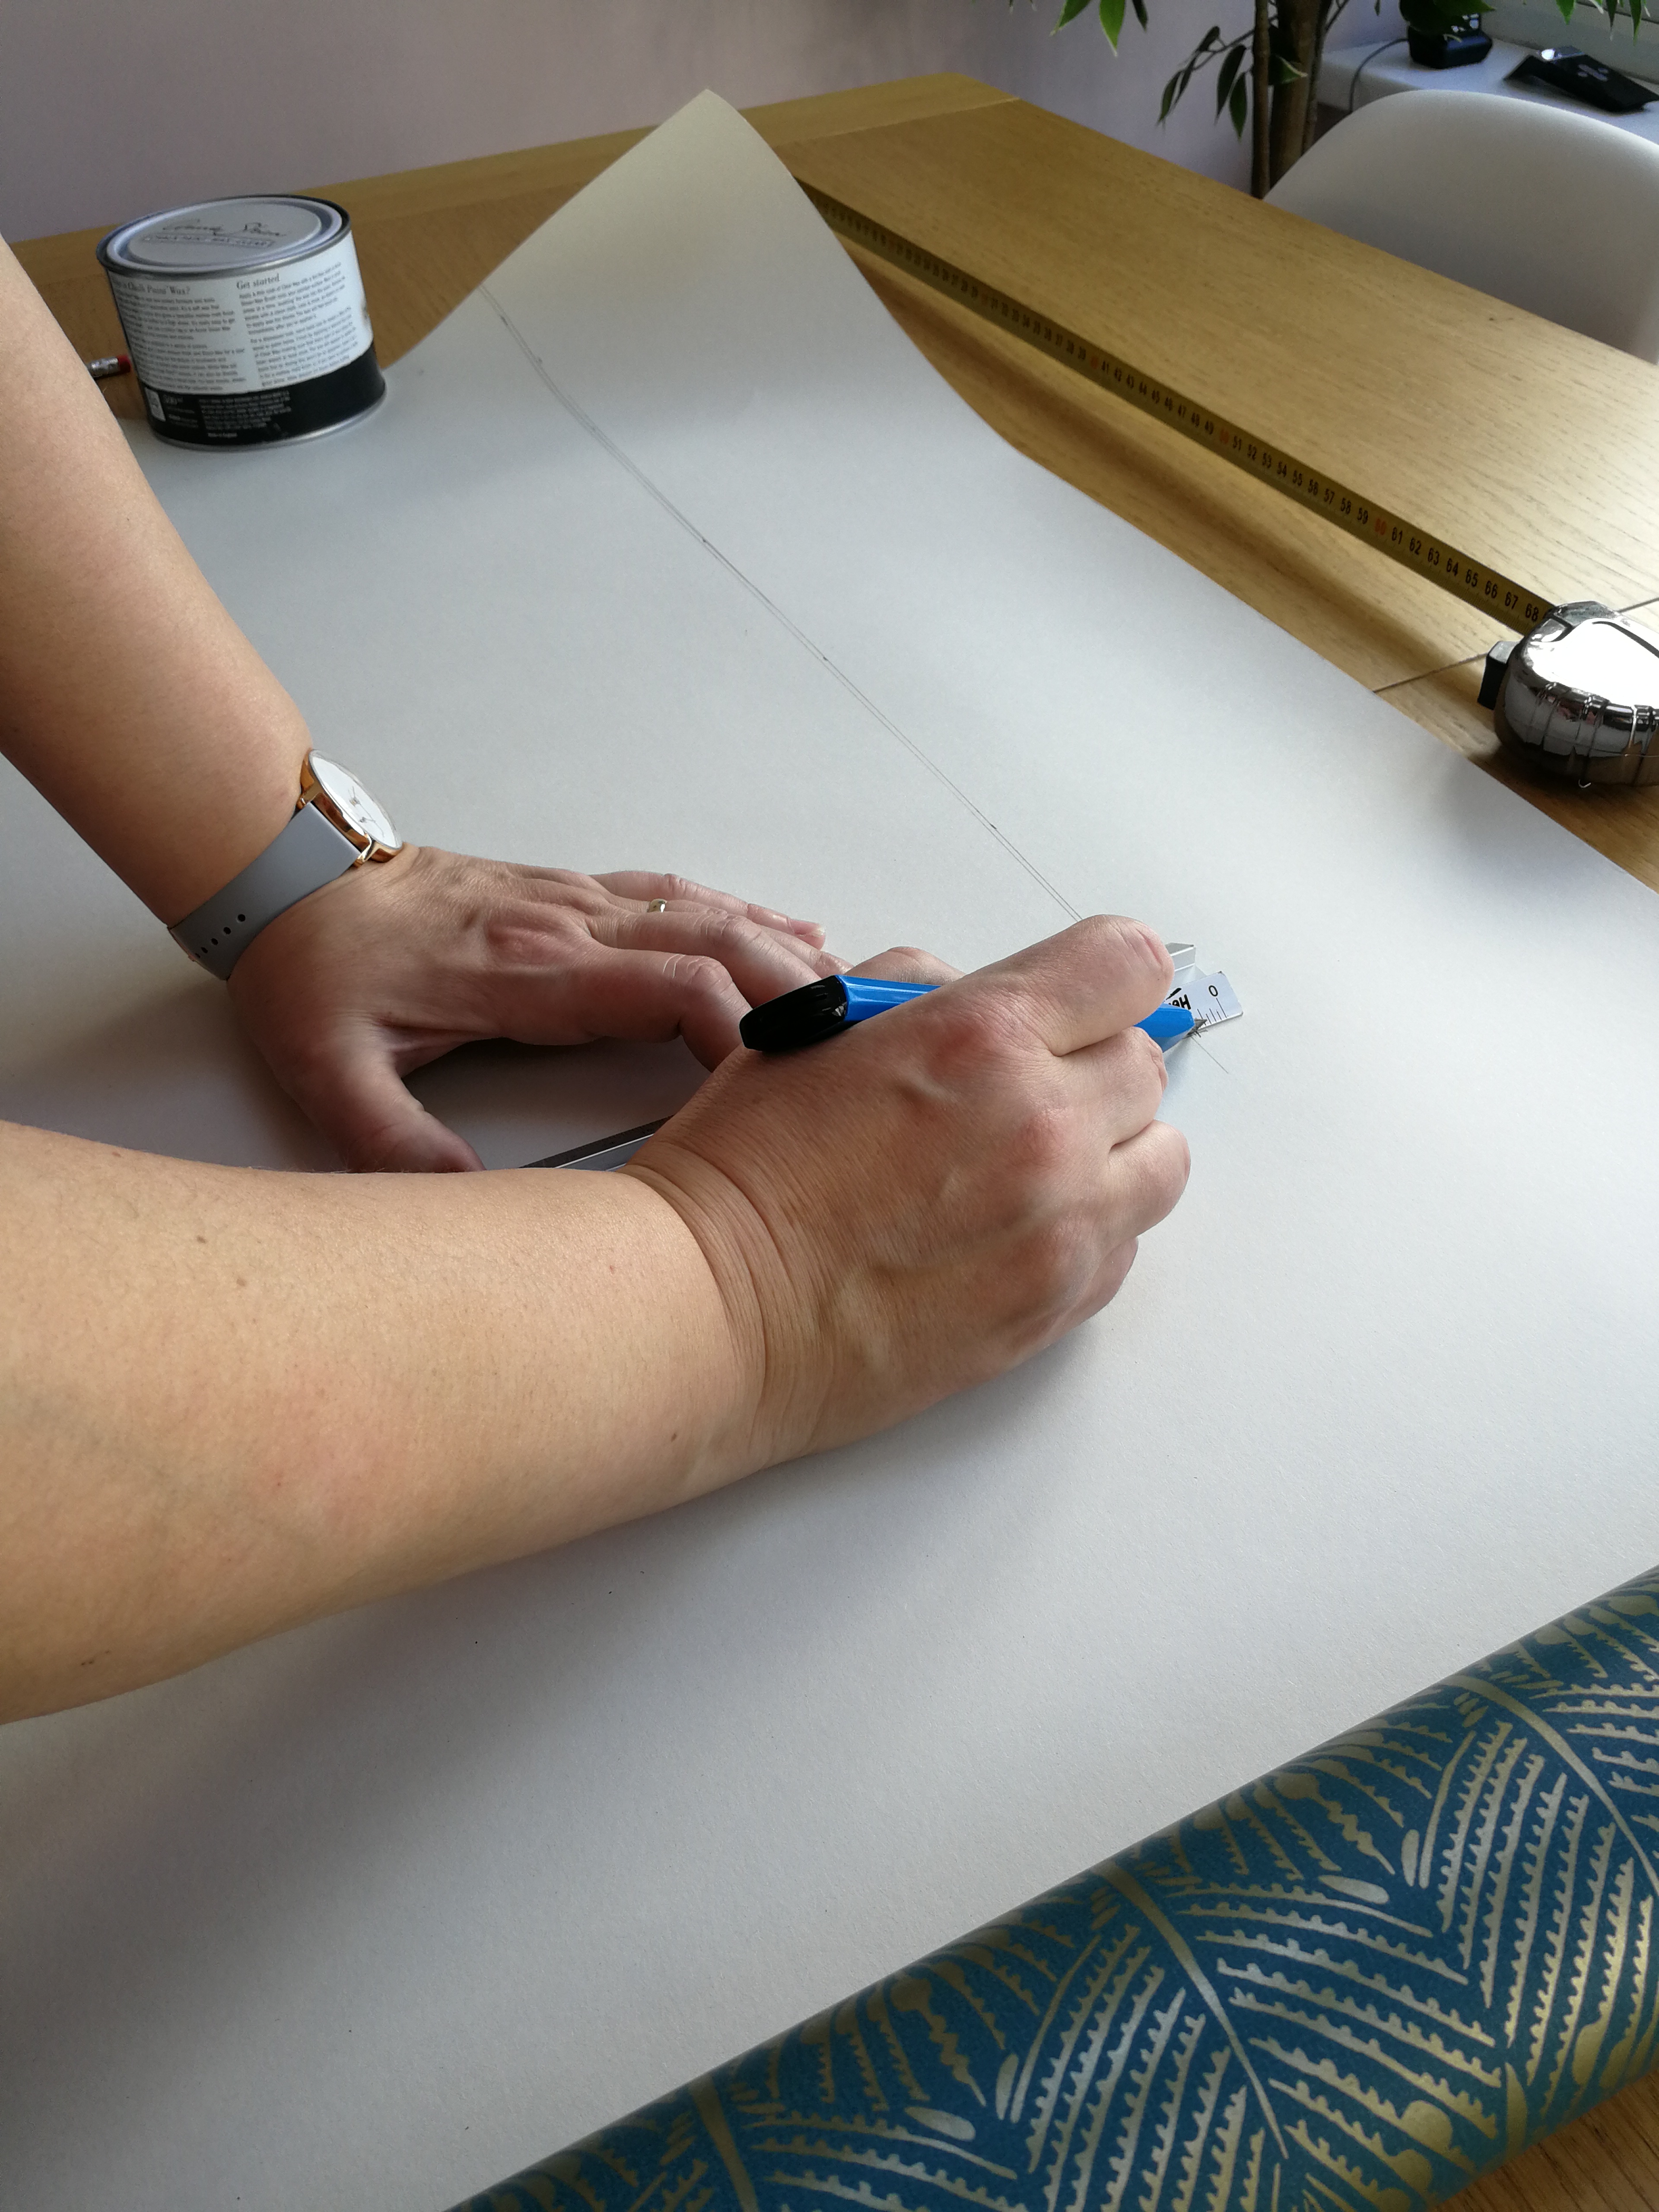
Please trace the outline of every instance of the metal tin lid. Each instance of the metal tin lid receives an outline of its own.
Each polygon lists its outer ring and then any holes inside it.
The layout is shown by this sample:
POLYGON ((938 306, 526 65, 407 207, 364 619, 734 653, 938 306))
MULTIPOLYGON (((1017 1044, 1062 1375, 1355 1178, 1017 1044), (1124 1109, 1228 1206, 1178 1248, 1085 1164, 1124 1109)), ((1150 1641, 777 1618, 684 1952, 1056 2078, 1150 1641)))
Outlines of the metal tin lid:
POLYGON ((222 276, 304 258, 335 241, 348 227, 344 211, 330 202, 299 196, 248 196, 204 202, 152 215, 116 228, 100 243, 97 257, 106 270, 138 275, 222 276))

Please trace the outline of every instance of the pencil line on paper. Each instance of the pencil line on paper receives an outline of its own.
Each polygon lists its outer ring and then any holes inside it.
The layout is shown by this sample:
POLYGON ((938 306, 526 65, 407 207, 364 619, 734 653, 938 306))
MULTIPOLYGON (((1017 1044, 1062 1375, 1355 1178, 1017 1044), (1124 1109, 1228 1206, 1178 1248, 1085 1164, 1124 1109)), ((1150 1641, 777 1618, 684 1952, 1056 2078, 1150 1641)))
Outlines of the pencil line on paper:
POLYGON ((800 647, 814 658, 854 701, 929 774, 933 776, 1072 920, 1080 919, 1079 911, 953 779, 765 591, 710 538, 558 383, 485 283, 478 288, 544 386, 572 418, 688 534, 744 589, 800 647))

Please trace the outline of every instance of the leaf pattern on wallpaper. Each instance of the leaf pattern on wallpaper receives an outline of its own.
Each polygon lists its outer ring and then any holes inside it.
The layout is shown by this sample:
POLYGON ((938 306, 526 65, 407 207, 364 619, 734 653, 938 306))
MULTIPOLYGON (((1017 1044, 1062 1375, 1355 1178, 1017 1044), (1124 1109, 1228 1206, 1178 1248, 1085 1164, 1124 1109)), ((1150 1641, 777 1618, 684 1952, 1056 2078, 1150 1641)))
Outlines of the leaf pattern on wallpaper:
POLYGON ((1659 1571, 1439 1685, 471 2203, 471 2212, 1407 2212, 1445 2196, 1651 2065, 1659 2022, 1659 1571))

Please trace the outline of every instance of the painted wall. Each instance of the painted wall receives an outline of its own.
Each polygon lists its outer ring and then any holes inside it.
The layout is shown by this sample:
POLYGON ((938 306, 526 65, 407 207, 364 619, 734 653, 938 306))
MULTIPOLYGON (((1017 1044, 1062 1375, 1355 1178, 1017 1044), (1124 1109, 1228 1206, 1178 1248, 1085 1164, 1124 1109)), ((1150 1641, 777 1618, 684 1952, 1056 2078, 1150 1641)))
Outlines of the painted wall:
POLYGON ((160 206, 222 193, 330 182, 657 121, 708 84, 741 106, 929 71, 957 69, 1186 164, 1242 184, 1249 164, 1202 82, 1164 130, 1156 121, 1162 84, 1212 21, 1231 29, 1249 21, 1249 0, 1151 0, 1152 33, 1129 21, 1115 61, 1091 13, 1054 38, 1054 0, 5 0, 0 6, 0 231, 15 239, 115 221, 160 206))

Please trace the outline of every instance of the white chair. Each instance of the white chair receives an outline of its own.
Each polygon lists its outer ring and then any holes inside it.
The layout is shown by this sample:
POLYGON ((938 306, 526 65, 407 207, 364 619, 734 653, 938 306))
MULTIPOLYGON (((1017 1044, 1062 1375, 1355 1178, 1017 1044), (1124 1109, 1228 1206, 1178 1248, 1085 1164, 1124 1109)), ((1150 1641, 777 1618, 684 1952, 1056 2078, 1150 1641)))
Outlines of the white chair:
POLYGON ((1391 95, 1357 110, 1324 136, 1267 196, 1276 205, 1650 362, 1659 360, 1659 146, 1595 118, 1528 100, 1438 88, 1391 95))

